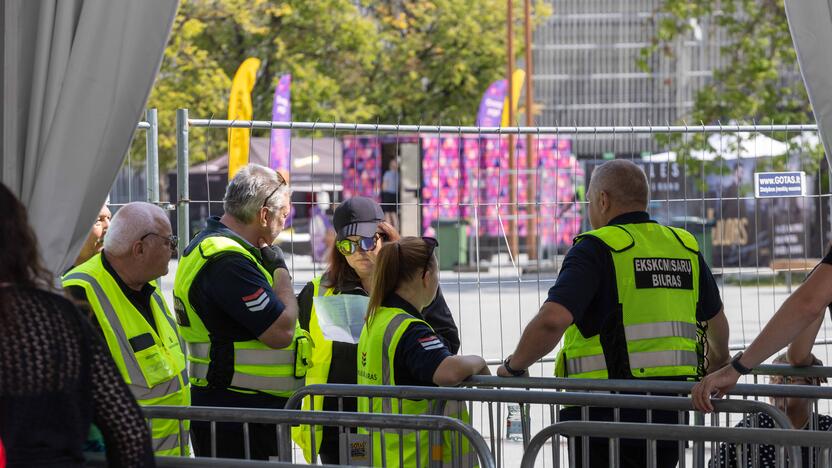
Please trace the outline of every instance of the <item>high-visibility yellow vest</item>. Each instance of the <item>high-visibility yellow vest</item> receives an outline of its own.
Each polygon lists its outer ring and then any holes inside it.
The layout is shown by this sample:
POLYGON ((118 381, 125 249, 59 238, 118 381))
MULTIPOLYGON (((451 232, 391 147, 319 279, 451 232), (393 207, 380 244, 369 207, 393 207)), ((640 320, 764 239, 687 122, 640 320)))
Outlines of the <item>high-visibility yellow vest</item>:
MULTIPOLYGON (((332 358, 332 341, 324 336, 319 323, 313 300, 311 311, 308 331, 314 344, 310 358, 311 366, 306 375, 305 385, 322 384, 327 384, 332 358)), ((312 463, 312 438, 311 434, 312 426, 308 425, 292 426, 292 437, 295 442, 302 450, 307 463, 312 463)), ((302 410, 310 410, 319 411, 323 410, 324 396, 314 395, 303 400, 302 410)), ((311 281, 313 285, 313 297, 334 295, 334 288, 321 288, 322 276, 318 276, 311 281)), ((319 452, 323 435, 322 426, 314 426, 315 453, 319 452)))
POLYGON ((598 379, 607 379, 610 374, 619 378, 685 377, 691 379, 697 378, 703 357, 696 317, 699 294, 699 249, 696 239, 687 231, 654 223, 638 223, 608 226, 582 234, 576 238, 575 244, 590 236, 599 239, 608 247, 612 257, 618 297, 618 309, 610 312, 623 330, 625 340, 609 340, 620 343, 620 349, 607 349, 607 355, 627 358, 628 369, 609 369, 600 335, 585 337, 573 323, 565 332, 562 349, 557 359, 555 374, 559 376, 598 379))
MULTIPOLYGON (((182 335, 187 345, 189 374, 193 385, 202 387, 210 384, 207 378, 212 365, 210 333, 191 303, 191 288, 197 275, 210 260, 218 255, 238 254, 252 261, 263 275, 271 287, 274 277, 260 263, 257 258, 237 241, 231 238, 219 235, 206 237, 180 259, 174 283, 174 296, 176 313, 182 335)), ((308 360, 311 344, 307 333, 296 324, 295 338, 289 346, 279 349, 273 349, 256 339, 234 342, 233 371, 229 389, 242 392, 252 390, 286 398, 292 395, 296 389, 302 387, 309 364, 308 360)))
MULTIPOLYGON (((428 323, 412 316, 402 309, 390 307, 380 307, 375 312, 372 321, 365 323, 359 340, 357 362, 357 385, 396 385, 394 364, 396 351, 403 334, 411 323, 428 323)), ((384 430, 384 445, 382 445, 380 430, 372 430, 372 466, 382 466, 382 460, 386 461, 388 467, 427 467, 431 461, 439 462, 444 466, 472 467, 477 464, 466 439, 462 441, 461 457, 454 459, 460 448, 454 433, 442 432, 442 445, 431 447, 428 431, 419 431, 419 446, 417 451, 416 431, 409 431, 401 438, 398 430, 384 430), (382 450, 386 451, 382 459, 382 450)), ((418 400, 387 398, 373 398, 370 405, 370 399, 358 397, 358 412, 418 415, 430 414, 431 404, 430 400, 418 400)), ((444 414, 464 420, 469 419, 466 411, 449 402, 444 414)), ((368 434, 368 429, 359 428, 359 433, 368 434)))
MULTIPOLYGON (((70 271, 62 279, 63 287, 77 286, 84 289, 90 306, 94 313, 118 369, 139 404, 143 406, 165 405, 174 406, 190 406, 190 392, 183 351, 184 347, 175 322, 154 281, 150 283, 156 290, 152 293, 151 308, 156 326, 156 331, 124 294, 118 283, 103 265, 100 253, 70 271)), ((188 435, 189 423, 184 421, 182 439, 178 420, 152 419, 152 442, 156 455, 179 456, 181 447, 185 455, 189 454, 188 435)))

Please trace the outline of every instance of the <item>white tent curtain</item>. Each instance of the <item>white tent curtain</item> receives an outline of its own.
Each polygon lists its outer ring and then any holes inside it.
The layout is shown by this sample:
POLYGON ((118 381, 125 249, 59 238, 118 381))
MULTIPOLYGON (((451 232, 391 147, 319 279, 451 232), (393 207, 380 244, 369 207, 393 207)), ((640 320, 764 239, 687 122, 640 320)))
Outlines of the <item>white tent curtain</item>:
POLYGON ((785 0, 786 12, 801 71, 819 129, 819 133, 824 146, 827 160, 832 164, 832 46, 832 0, 785 0))
POLYGON ((0 168, 2 180, 28 208, 30 220, 38 236, 42 253, 48 267, 58 274, 70 265, 82 244, 127 152, 159 68, 178 5, 177 0, 2 0, 2 95, 3 99, 0 168))

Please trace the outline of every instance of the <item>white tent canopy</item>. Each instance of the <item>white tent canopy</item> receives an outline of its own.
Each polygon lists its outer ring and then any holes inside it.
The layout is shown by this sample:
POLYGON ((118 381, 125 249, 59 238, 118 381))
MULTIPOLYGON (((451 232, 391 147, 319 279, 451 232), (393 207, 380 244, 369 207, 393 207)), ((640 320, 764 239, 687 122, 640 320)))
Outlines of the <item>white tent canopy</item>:
POLYGON ((38 236, 42 255, 51 271, 59 273, 73 261, 82 244, 127 152, 157 73, 178 5, 177 0, 4 0, 0 4, 3 24, 2 67, 2 108, 0 178, 28 208, 30 222, 38 236))
MULTIPOLYGON (((695 150, 688 156, 692 159, 700 161, 712 161, 718 157, 728 160, 769 157, 774 157, 786 154, 789 150, 789 144, 771 138, 765 135, 757 133, 740 132, 736 133, 713 134, 707 139, 711 150, 695 150)), ((643 160, 651 162, 672 162, 677 160, 677 153, 671 151, 644 156, 643 160)))

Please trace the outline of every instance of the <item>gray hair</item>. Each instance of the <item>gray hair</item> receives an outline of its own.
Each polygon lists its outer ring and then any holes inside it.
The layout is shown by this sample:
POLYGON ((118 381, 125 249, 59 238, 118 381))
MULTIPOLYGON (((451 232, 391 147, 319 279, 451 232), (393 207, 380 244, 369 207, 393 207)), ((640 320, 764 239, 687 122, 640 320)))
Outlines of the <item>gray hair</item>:
POLYGON ((244 223, 249 223, 254 220, 258 212, 268 199, 268 209, 282 209, 288 202, 288 198, 291 194, 291 190, 281 175, 269 168, 256 164, 248 164, 240 169, 228 185, 223 202, 225 212, 244 223))
POLYGON ((645 172, 640 166, 626 159, 617 159, 602 164, 595 168, 590 176, 590 191, 595 192, 605 191, 611 200, 621 206, 637 206, 642 209, 646 209, 649 201, 649 186, 645 172))
POLYGON ((146 202, 132 202, 121 207, 112 218, 109 228, 104 238, 104 250, 115 256, 121 256, 129 253, 134 242, 138 241, 141 237, 151 232, 155 232, 160 225, 169 224, 168 218, 164 210, 157 206, 146 202))

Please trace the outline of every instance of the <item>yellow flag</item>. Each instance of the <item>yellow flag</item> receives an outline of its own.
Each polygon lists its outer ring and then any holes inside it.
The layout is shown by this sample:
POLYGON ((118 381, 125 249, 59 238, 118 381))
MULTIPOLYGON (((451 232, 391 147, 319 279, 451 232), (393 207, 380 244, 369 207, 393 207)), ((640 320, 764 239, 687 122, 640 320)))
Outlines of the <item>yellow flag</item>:
MULTIPOLYGON (((232 83, 228 109, 228 120, 251 120, 253 112, 251 93, 255 84, 257 72, 260 66, 260 60, 256 58, 247 58, 238 68, 233 79, 232 83)), ((250 128, 228 128, 228 152, 229 156, 228 171, 229 182, 241 167, 249 163, 250 128)))
MULTIPOLYGON (((518 106, 518 102, 520 98, 520 94, 524 84, 525 76, 524 70, 520 69, 516 69, 512 75, 512 88, 511 92, 512 102, 512 108, 513 114, 516 118, 518 106)), ((508 97, 506 97, 503 108, 502 121, 501 127, 508 127, 513 125, 513 122, 509 122, 509 102, 508 97)))

